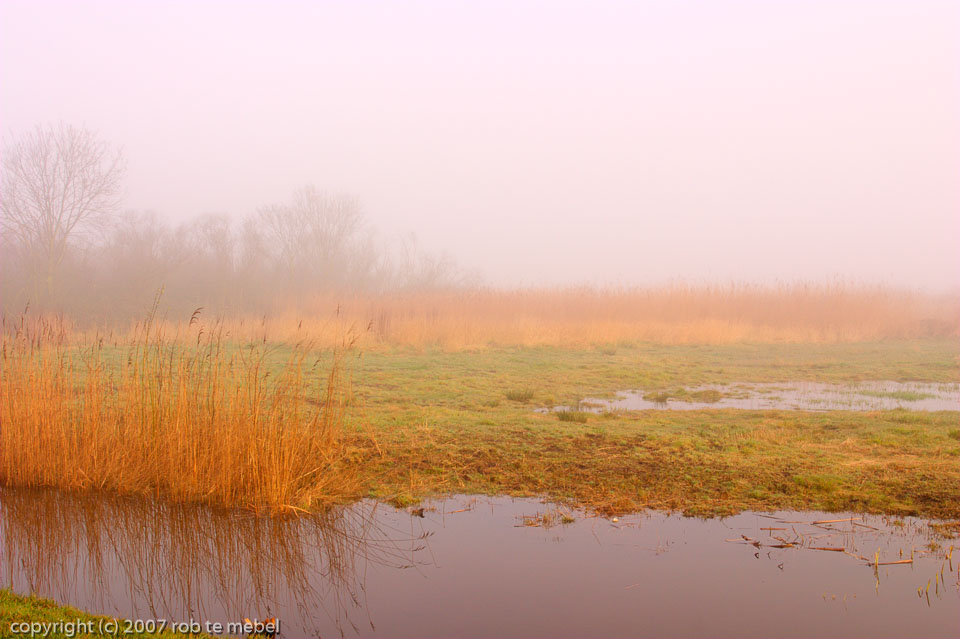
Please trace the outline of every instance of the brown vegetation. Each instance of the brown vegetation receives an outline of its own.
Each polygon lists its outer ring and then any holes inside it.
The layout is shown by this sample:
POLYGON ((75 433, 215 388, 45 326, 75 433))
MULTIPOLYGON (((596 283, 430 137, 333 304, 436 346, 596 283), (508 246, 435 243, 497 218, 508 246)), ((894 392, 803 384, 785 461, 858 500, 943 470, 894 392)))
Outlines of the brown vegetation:
POLYGON ((674 285, 648 289, 611 289, 575 288, 514 290, 469 289, 373 296, 318 296, 305 305, 280 307, 266 317, 233 318, 225 324, 232 336, 294 341, 307 334, 323 343, 334 343, 348 326, 362 331, 361 345, 439 346, 451 350, 473 349, 490 345, 557 346, 580 347, 601 344, 648 342, 672 344, 694 343, 773 342, 818 343, 957 336, 960 299, 953 296, 935 296, 889 288, 834 284, 772 286, 695 286, 674 285))
POLYGON ((281 366, 266 366, 269 348, 262 344, 233 345, 225 342, 220 328, 196 335, 192 344, 167 334, 151 322, 139 325, 124 344, 109 346, 100 339, 68 346, 63 330, 42 321, 31 326, 23 321, 3 334, 0 412, 0 485, 103 489, 258 509, 307 508, 335 500, 345 491, 352 491, 351 474, 341 467, 346 451, 341 434, 343 414, 341 371, 342 349, 332 350, 319 359, 304 346, 296 347, 281 366), (316 388, 309 382, 311 369, 322 366, 325 372, 316 388))
MULTIPOLYGON (((596 385, 596 392, 666 383, 664 375, 694 380, 708 374, 735 381, 781 375, 789 364, 797 378, 821 378, 825 373, 811 362, 841 364, 845 380, 877 376, 877 345, 808 347, 791 361, 776 345, 656 348, 647 342, 706 344, 741 342, 848 342, 929 336, 957 336, 956 301, 891 290, 835 286, 689 288, 677 286, 651 290, 471 291, 348 299, 314 298, 314 307, 266 318, 235 318, 206 324, 195 316, 184 322, 151 321, 109 333, 67 329, 65 324, 22 320, 3 331, 0 407, 0 485, 98 489, 268 510, 310 509, 375 493, 388 499, 448 487, 466 491, 547 492, 598 505, 597 484, 617 486, 626 461, 618 456, 613 466, 583 464, 584 442, 565 440, 562 456, 578 464, 579 472, 548 459, 555 442, 544 440, 545 453, 527 430, 515 439, 504 434, 506 425, 526 424, 553 437, 555 429, 594 427, 583 413, 537 415, 528 405, 537 387, 546 406, 596 385), (361 345, 368 355, 355 398, 359 407, 344 432, 345 389, 343 370, 345 347, 361 345), (421 425, 445 423, 450 430, 450 452, 415 439, 421 425), (414 476, 430 468, 431 489, 416 490, 414 476), (682 368, 700 353, 708 354, 693 371, 682 368), (447 351, 485 349, 467 359, 447 351), (515 346, 556 346, 518 353, 515 346), (490 468, 516 474, 507 482, 490 468), (476 453, 491 462, 471 466, 476 453), (869 355, 863 364, 848 359, 859 354, 869 355)), ((955 340, 900 340, 884 376, 951 380, 956 360, 941 352, 955 340)), ((675 470, 706 467, 676 454, 670 443, 657 451, 658 462, 675 470)), ((639 492, 633 484, 612 490, 614 501, 639 492)), ((730 463, 722 452, 721 466, 735 476, 743 462, 730 463)), ((630 421, 627 417, 611 415, 603 429, 630 421)), ((709 499, 700 487, 690 486, 679 492, 709 499)), ((850 421, 870 426, 876 419, 855 416, 850 421)), ((792 493, 776 504, 798 506, 792 493)), ((680 497, 662 503, 684 508, 680 497)), ((810 441, 805 433, 796 451, 810 441)), ((806 433, 806 416, 797 430, 806 433)), ((686 419, 672 414, 667 423, 686 419)), ((943 500, 929 497, 938 509, 943 500)))

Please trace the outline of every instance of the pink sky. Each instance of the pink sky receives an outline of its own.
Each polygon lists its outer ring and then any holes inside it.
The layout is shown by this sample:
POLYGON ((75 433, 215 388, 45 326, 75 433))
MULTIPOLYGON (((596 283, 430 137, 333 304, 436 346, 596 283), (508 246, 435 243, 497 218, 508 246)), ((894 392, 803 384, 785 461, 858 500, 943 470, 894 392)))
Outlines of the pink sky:
POLYGON ((0 116, 6 136, 48 120, 84 124, 124 149, 129 164, 126 207, 153 210, 177 220, 209 211, 243 216, 307 183, 356 195, 385 238, 413 230, 426 248, 448 252, 495 284, 580 283, 652 283, 675 279, 705 281, 843 278, 941 289, 960 286, 960 6, 955 2, 583 2, 53 2, 0 0, 0 116))

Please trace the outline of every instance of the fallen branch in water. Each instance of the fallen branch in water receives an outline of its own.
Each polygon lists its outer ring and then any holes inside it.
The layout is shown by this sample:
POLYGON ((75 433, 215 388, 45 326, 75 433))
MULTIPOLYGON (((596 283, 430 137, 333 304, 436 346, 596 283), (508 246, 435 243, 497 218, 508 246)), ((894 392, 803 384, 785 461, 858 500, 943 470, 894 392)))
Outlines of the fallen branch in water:
POLYGON ((850 522, 861 519, 858 517, 853 517, 849 518, 828 520, 821 520, 812 522, 812 525, 832 523, 848 522, 849 520, 850 522))

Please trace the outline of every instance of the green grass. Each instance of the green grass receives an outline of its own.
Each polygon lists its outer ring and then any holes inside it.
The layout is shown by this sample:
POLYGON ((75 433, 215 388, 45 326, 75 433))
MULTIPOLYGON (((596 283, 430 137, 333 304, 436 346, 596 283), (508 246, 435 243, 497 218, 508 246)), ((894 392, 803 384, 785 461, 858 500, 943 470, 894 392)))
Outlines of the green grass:
POLYGON ((534 391, 527 389, 517 390, 507 391, 505 394, 506 399, 522 403, 530 402, 534 395, 534 391))
POLYGON ((585 411, 575 410, 565 410, 556 412, 559 421, 564 422, 586 423, 589 419, 590 413, 585 411))
POLYGON ((818 412, 729 410, 605 412, 583 423, 561 413, 537 413, 533 407, 578 406, 584 397, 613 397, 618 390, 645 388, 680 389, 706 384, 809 381, 852 383, 871 379, 956 383, 960 377, 956 342, 949 340, 822 345, 618 345, 615 354, 603 349, 492 348, 473 352, 403 349, 364 352, 353 365, 353 400, 350 413, 360 441, 375 440, 377 455, 362 454, 368 496, 403 503, 450 493, 542 495, 612 514, 651 507, 704 515, 725 514, 747 509, 851 510, 953 518, 960 516, 960 442, 955 438, 957 412, 818 412), (504 388, 530 390, 528 402, 502 401, 504 388))
MULTIPOLYGON (((47 624, 67 621, 93 624, 94 632, 65 632, 66 628, 44 635, 40 633, 34 636, 44 636, 53 639, 69 639, 73 637, 85 638, 107 636, 121 636, 133 639, 171 639, 179 637, 210 637, 206 634, 182 634, 169 632, 151 633, 125 632, 129 627, 123 620, 119 620, 118 631, 116 635, 99 634, 100 623, 115 620, 109 617, 94 615, 66 606, 62 606, 52 601, 32 596, 22 596, 5 589, 0 589, 0 638, 30 637, 29 633, 13 633, 10 626, 15 623, 32 622, 47 624)), ((74 629, 79 629, 79 625, 75 625, 74 629)))
POLYGON ((721 392, 716 390, 700 390, 702 391, 690 392, 687 393, 686 397, 689 397, 685 401, 704 403, 715 403, 721 400, 723 396, 721 392))
POLYGON ((644 394, 642 398, 646 401, 655 403, 660 404, 666 403, 672 396, 669 392, 665 391, 652 391, 644 394))
POLYGON ((642 398, 646 401, 661 404, 666 402, 671 399, 682 402, 705 403, 715 403, 721 400, 725 395, 719 391, 711 389, 696 391, 691 391, 682 387, 669 390, 653 391, 645 393, 642 398))

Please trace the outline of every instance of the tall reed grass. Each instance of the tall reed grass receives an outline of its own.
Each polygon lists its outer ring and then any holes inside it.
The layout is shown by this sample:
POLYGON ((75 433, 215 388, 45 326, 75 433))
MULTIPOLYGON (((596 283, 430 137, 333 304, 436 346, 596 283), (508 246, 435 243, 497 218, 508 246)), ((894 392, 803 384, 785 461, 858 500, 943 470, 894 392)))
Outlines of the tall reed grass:
POLYGON ((310 302, 279 306, 267 317, 232 317, 225 326, 233 337, 255 338, 264 333, 275 339, 295 340, 305 332, 322 343, 335 343, 347 326, 362 329, 361 346, 435 346, 455 350, 481 348, 492 345, 557 346, 577 347, 628 342, 649 342, 662 344, 756 342, 820 343, 953 336, 960 334, 960 296, 933 295, 884 287, 837 283, 823 284, 696 286, 674 285, 648 289, 609 289, 581 288, 508 290, 476 289, 377 296, 329 295, 316 297, 310 302))
POLYGON ((320 359, 308 345, 298 344, 283 364, 270 365, 271 347, 263 343, 235 344, 224 339, 222 326, 192 332, 189 342, 180 335, 169 335, 154 321, 138 324, 128 337, 111 345, 99 337, 78 343, 71 342, 60 324, 38 321, 32 325, 22 320, 15 326, 6 326, 3 332, 0 407, 0 485, 57 487, 71 489, 100 489, 263 510, 309 508, 331 502, 355 488, 344 458, 347 450, 343 437, 344 385, 343 362, 345 343, 320 359))

